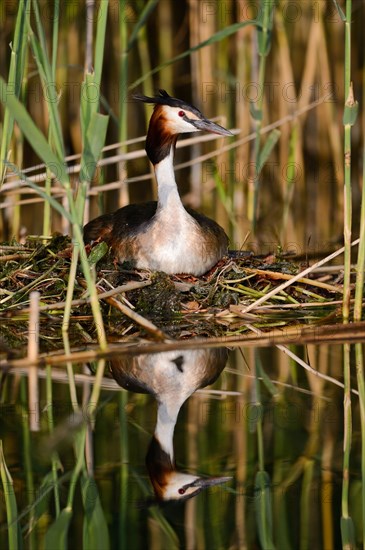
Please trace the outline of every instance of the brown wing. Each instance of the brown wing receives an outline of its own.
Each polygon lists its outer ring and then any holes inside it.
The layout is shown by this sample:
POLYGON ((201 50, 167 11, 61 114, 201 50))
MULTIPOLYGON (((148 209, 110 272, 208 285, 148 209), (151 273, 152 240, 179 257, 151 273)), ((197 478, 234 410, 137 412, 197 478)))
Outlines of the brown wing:
POLYGON ((149 202, 137 204, 131 204, 119 209, 113 213, 99 216, 84 226, 84 240, 86 244, 97 240, 105 240, 108 244, 112 241, 118 241, 135 235, 141 227, 148 223, 153 217, 156 211, 157 205, 157 201, 149 201, 149 202))

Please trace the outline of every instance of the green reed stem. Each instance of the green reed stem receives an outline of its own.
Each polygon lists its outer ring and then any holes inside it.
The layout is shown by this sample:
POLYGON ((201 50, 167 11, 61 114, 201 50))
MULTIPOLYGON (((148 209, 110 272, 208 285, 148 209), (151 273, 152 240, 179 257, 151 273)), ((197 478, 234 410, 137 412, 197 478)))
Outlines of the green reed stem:
POLYGON ((257 528, 260 542, 262 547, 268 550, 274 550, 272 526, 272 498, 270 485, 271 481, 269 475, 265 470, 264 449, 263 426, 263 407, 261 401, 260 381, 261 373, 260 361, 257 349, 255 352, 255 390, 256 396, 257 418, 256 426, 257 434, 258 462, 258 470, 255 477, 255 488, 256 496, 255 501, 257 528))
MULTIPOLYGON (((35 494, 34 487, 32 460, 33 453, 32 450, 31 437, 29 425, 28 402, 27 382, 24 376, 21 380, 20 388, 20 392, 22 407, 22 421, 23 443, 23 466, 25 474, 28 505, 31 507, 29 515, 30 530, 29 543, 29 549, 31 550, 36 548, 34 526, 35 516, 34 509, 32 506, 35 494)), ((38 411, 32 411, 31 409, 30 414, 38 414, 38 411)))
MULTIPOLYGON (((26 30, 29 20, 30 6, 30 0, 21 0, 19 4, 16 22, 13 42, 11 45, 11 55, 8 79, 8 84, 10 89, 15 96, 19 97, 23 78, 25 63, 25 59, 27 47, 27 35, 26 30)), ((6 166, 5 161, 7 160, 9 145, 13 131, 14 119, 10 109, 6 106, 4 113, 4 119, 2 128, 2 132, 0 152, 0 189, 3 183, 6 171, 6 166)))
MULTIPOLYGON (((260 366, 258 358, 256 358, 255 365, 256 376, 255 377, 255 386, 257 413, 258 418, 256 426, 257 432, 258 459, 259 470, 263 471, 265 469, 264 454, 263 440, 262 421, 262 412, 263 412, 261 400, 260 382, 261 374, 260 366)), ((255 350, 255 354, 259 353, 255 350)))
MULTIPOLYGON (((119 73, 120 77, 119 88, 119 142, 123 143, 127 138, 127 114, 128 78, 128 52, 128 39, 127 16, 128 5, 126 0, 120 0, 119 3, 120 23, 119 29, 120 45, 120 62, 119 73)), ((118 176, 121 184, 121 188, 119 194, 119 204, 124 205, 128 200, 129 195, 128 188, 123 186, 123 181, 126 177, 126 165, 125 161, 120 161, 118 164, 118 176)), ((121 145, 119 151, 120 155, 126 152, 126 145, 121 145)))
POLYGON ((76 463, 71 477, 69 491, 67 501, 67 508, 72 511, 74 497, 77 481, 85 462, 84 453, 86 437, 87 427, 88 426, 84 425, 79 432, 76 437, 75 441, 75 445, 76 463))
POLYGON ((365 550, 365 394, 364 371, 363 343, 359 343, 355 345, 355 361, 357 378, 357 382, 359 394, 360 415, 361 431, 361 477, 362 481, 361 485, 362 513, 362 523, 364 532, 363 535, 363 547, 365 550))
POLYGON ((129 466, 128 428, 128 423, 126 410, 126 406, 128 403, 128 393, 124 391, 119 393, 118 405, 120 428, 120 457, 121 461, 120 468, 120 485, 119 500, 120 504, 119 523, 119 545, 121 548, 125 548, 127 544, 127 522, 128 500, 128 488, 129 466))
MULTIPOLYGON (((365 255, 365 148, 364 146, 363 157, 363 180, 361 206, 360 229, 360 239, 358 251, 358 255, 356 273, 355 301, 354 308, 354 322, 362 321, 362 308, 364 285, 365 255)), ((364 365, 363 348, 361 343, 355 345, 355 361, 357 377, 357 382, 359 394, 360 417, 361 429, 361 465, 362 487, 362 522, 365 530, 365 395, 364 372, 364 365)), ((363 536, 363 547, 365 550, 365 536, 363 536)), ((365 119, 363 119, 363 132, 365 129, 365 119)))
POLYGON ((79 247, 74 246, 72 252, 71 263, 68 276, 68 282, 65 302, 65 306, 63 318, 62 329, 63 332, 67 332, 69 329, 69 325, 72 308, 72 302, 74 287, 76 276, 78 264, 79 251, 79 247))
POLYGON ((3 449, 3 443, 0 439, 0 475, 2 483, 4 495, 6 513, 8 529, 8 544, 9 550, 18 550, 21 546, 21 536, 18 524, 18 516, 17 507, 13 483, 10 473, 6 465, 3 449))
POLYGON ((126 0, 120 0, 119 4, 120 10, 120 26, 119 30, 120 38, 120 45, 121 57, 120 64, 119 105, 119 119, 120 123, 119 130, 119 142, 125 141, 127 134, 127 104, 128 82, 128 40, 127 17, 128 4, 126 0))
MULTIPOLYGON (((68 380, 68 384, 70 395, 71 404, 73 408, 74 412, 79 412, 80 408, 78 403, 77 392, 74 375, 73 366, 71 362, 67 360, 66 365, 68 380)), ((62 330, 63 342, 65 353, 66 355, 70 355, 71 351, 68 334, 68 330, 62 330)))
POLYGON ((300 502, 300 549, 303 550, 311 548, 311 501, 313 486, 314 469, 315 463, 313 459, 308 459, 304 465, 304 469, 300 502))
MULTIPOLYGON (((68 175, 65 168, 64 159, 64 148, 61 125, 57 105, 58 99, 52 76, 51 66, 48 60, 44 31, 42 27, 39 13, 38 2, 34 0, 33 4, 39 39, 37 39, 29 27, 30 39, 43 85, 46 86, 49 99, 47 103, 50 117, 50 136, 55 147, 56 155, 47 147, 42 136, 38 145, 47 158, 43 158, 47 165, 47 159, 51 159, 50 166, 54 166, 53 156, 57 157, 56 165, 60 170, 60 181, 65 189, 71 215, 74 245, 79 247, 79 253, 84 274, 90 294, 91 306, 96 326, 100 347, 105 350, 107 345, 102 316, 95 286, 92 278, 87 260, 80 223, 80 212, 84 206, 78 202, 75 203, 68 175)), ((68 311, 70 311, 69 304, 73 292, 75 279, 71 277, 69 281, 70 289, 67 294, 68 300, 68 311)), ((36 133, 27 116, 27 130, 34 135, 36 133)), ((69 320, 66 316, 63 323, 63 329, 67 331, 69 320)), ((100 136, 95 134, 96 142, 100 141, 100 136)), ((89 125, 84 127, 85 133, 89 129, 89 125)))
POLYGON ((73 225, 73 233, 75 237, 75 245, 78 244, 80 251, 80 258, 82 267, 90 297, 90 302, 95 323, 95 327, 97 332, 99 344, 101 349, 106 350, 108 346, 105 331, 101 309, 95 284, 92 277, 83 240, 82 231, 79 225, 77 223, 73 225))
POLYGON ((80 258, 89 293, 100 346, 105 349, 107 345, 104 326, 94 280, 91 274, 84 245, 82 232, 81 228, 83 221, 88 189, 95 172, 97 163, 103 146, 105 142, 108 118, 98 113, 100 90, 100 83, 105 41, 106 25, 108 9, 108 2, 104 2, 100 9, 98 21, 95 51, 95 70, 93 74, 86 72, 82 88, 81 103, 81 123, 83 148, 81 160, 79 191, 75 202, 68 188, 68 197, 73 223, 73 241, 74 245, 66 299, 66 305, 62 328, 63 332, 68 330, 71 311, 71 305, 77 269, 77 263, 80 258), (90 96, 88 87, 98 90, 98 100, 94 101, 90 96))
POLYGON ((100 395, 101 389, 105 368, 106 361, 103 359, 98 361, 97 367, 95 375, 95 379, 93 385, 92 393, 91 393, 88 405, 88 415, 92 419, 96 411, 100 395))
MULTIPOLYGON (((54 86, 56 86, 56 70, 57 58, 58 44, 59 22, 59 0, 55 0, 54 3, 53 22, 52 37, 52 47, 51 70, 54 86)), ((49 201, 44 201, 43 222, 43 235, 47 236, 51 234, 51 206, 49 201)), ((51 195, 52 177, 51 171, 47 168, 47 174, 45 184, 45 191, 48 196, 51 195)), ((47 137, 52 147, 50 131, 47 137)))
POLYGON ((258 28, 258 44, 259 60, 258 81, 259 97, 255 105, 251 105, 251 112, 256 123, 256 134, 254 143, 253 154, 255 170, 253 176, 253 185, 249 188, 248 205, 248 218, 252 226, 254 232, 256 228, 258 196, 259 192, 259 177, 260 173, 259 162, 261 139, 261 130, 263 118, 264 90, 266 66, 266 62, 267 56, 270 50, 272 21, 275 4, 274 0, 264 0, 259 4, 263 13, 262 28, 258 28))
MULTIPOLYGON (((46 365, 46 405, 48 428, 50 434, 52 434, 54 430, 53 403, 52 376, 52 369, 50 365, 46 365)), ((51 456, 52 472, 52 477, 54 492, 55 512, 57 518, 60 513, 60 499, 58 483, 58 470, 59 462, 58 457, 54 451, 51 456)))
POLYGON ((351 393, 350 374, 350 344, 344 344, 344 447, 343 470, 342 497, 342 517, 347 518, 349 517, 349 506, 348 502, 349 492, 350 458, 352 429, 351 393))
MULTIPOLYGON (((343 296, 343 320, 346 324, 349 320, 351 291, 350 283, 351 263, 352 202, 351 183, 351 128, 356 119, 357 111, 357 105, 354 99, 351 78, 351 30, 352 0, 346 0, 345 41, 345 101, 345 105, 343 121, 344 125, 344 249, 344 273, 343 296)), ((342 545, 347 548, 352 547, 354 535, 352 519, 349 514, 350 455, 351 449, 352 429, 350 361, 350 353, 351 349, 349 344, 345 344, 343 349, 344 357, 344 447, 342 493, 341 504, 342 512, 341 523, 342 545)))

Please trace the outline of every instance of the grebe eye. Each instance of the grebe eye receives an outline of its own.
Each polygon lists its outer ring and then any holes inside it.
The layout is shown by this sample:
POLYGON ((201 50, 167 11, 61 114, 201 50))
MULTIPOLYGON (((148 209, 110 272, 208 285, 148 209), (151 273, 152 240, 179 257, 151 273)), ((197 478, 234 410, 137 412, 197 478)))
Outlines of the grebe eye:
POLYGON ((185 112, 183 111, 179 111, 178 114, 180 117, 184 117, 185 116, 185 112))
POLYGON ((185 489, 182 489, 182 488, 178 490, 179 494, 181 495, 185 494, 185 489))

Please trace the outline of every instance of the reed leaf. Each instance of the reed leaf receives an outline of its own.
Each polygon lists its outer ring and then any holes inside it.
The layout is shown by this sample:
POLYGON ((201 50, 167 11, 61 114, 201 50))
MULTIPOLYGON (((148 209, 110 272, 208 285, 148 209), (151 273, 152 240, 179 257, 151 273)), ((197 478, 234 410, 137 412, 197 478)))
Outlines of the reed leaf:
POLYGON ((50 195, 48 195, 46 191, 35 183, 22 172, 18 168, 17 166, 9 162, 5 163, 10 167, 13 172, 30 187, 41 197, 46 201, 48 201, 52 207, 71 222, 72 222, 72 218, 68 211, 55 199, 50 195))
POLYGON ((270 485, 270 478, 267 472, 261 470, 257 472, 255 479, 255 509, 259 540, 262 548, 266 550, 270 550, 275 548, 273 541, 272 509, 272 499, 270 485))
POLYGON ((88 263, 92 266, 97 264, 105 255, 108 251, 109 249, 108 245, 104 242, 100 242, 95 246, 92 249, 89 255, 88 256, 88 263))
POLYGON ((107 128, 109 120, 109 116, 94 112, 91 116, 86 133, 86 137, 81 159, 80 180, 90 182, 94 175, 98 161, 105 143, 107 128))
POLYGON ((342 9, 337 0, 333 0, 333 2, 340 17, 343 22, 347 21, 346 20, 346 16, 342 9))
POLYGON ((48 57, 44 32, 40 19, 39 10, 37 0, 33 0, 33 5, 36 16, 37 30, 40 39, 37 39, 30 25, 28 26, 29 30, 29 37, 33 53, 42 83, 44 99, 47 103, 47 107, 50 119, 50 136, 58 156, 60 159, 64 159, 65 155, 61 123, 58 108, 59 97, 57 91, 55 82, 52 73, 52 67, 48 57))
POLYGON ((132 83, 129 87, 130 90, 134 89, 147 79, 161 70, 166 67, 189 56, 193 53, 205 47, 221 41, 222 40, 234 34, 246 26, 253 25, 259 27, 263 26, 259 20, 249 20, 247 21, 239 22, 228 26, 214 34, 209 38, 196 45, 167 61, 159 65, 132 83))
MULTIPOLYGON (((59 0, 55 0, 54 5, 53 21, 52 38, 52 48, 51 71, 52 79, 56 84, 56 71, 57 55, 58 45, 59 23, 59 0)), ((43 235, 48 236, 51 232, 51 204, 47 199, 44 203, 43 220, 43 235)), ((47 176, 45 184, 45 189, 48 197, 51 195, 52 180, 52 176, 51 172, 47 169, 47 176)), ((48 138, 49 140, 52 147, 50 131, 49 132, 48 138)))
POLYGON ((17 506, 13 483, 11 476, 6 464, 3 449, 2 441, 0 439, 0 475, 3 487, 8 527, 8 536, 9 550, 17 550, 22 547, 22 543, 21 539, 19 526, 17 518, 18 518, 17 506))
POLYGON ((345 550, 350 549, 356 548, 356 542, 354 525, 351 517, 345 517, 341 516, 341 528, 342 546, 345 550))
MULTIPOLYGON (((263 110, 264 94, 260 93, 255 105, 251 105, 251 113, 253 113, 256 124, 255 131, 255 139, 253 151, 255 170, 253 185, 250 186, 248 200, 248 218, 251 223, 254 233, 256 229, 259 189, 260 180, 259 179, 260 171, 258 167, 260 163, 260 157, 262 153, 260 150, 261 136, 261 131, 263 116, 263 110)), ((275 3, 271 0, 260 2, 260 11, 262 23, 257 29, 258 37, 258 43, 259 65, 257 79, 258 77, 258 85, 260 90, 264 90, 266 67, 266 61, 271 45, 271 36, 275 3)), ((278 139, 274 133, 273 140, 278 139)))
POLYGON ((69 184, 69 179, 64 161, 59 159, 50 146, 42 133, 38 128, 27 111, 25 107, 16 97, 11 89, 6 83, 2 77, 0 77, 0 100, 9 110, 27 139, 39 157, 46 165, 60 182, 67 185, 69 184))
POLYGON ((67 550, 68 545, 67 541, 68 537, 68 531, 69 527, 72 517, 72 509, 66 508, 62 510, 57 518, 51 526, 46 533, 44 542, 44 546, 45 550, 67 550))
POLYGON ((137 39, 139 32, 146 23, 151 14, 157 5, 160 0, 148 0, 147 4, 144 7, 141 13, 137 22, 134 27, 127 44, 127 51, 130 51, 134 45, 137 39))
POLYGON ((95 106, 99 106, 100 92, 100 86, 104 55, 106 28, 108 12, 109 0, 105 0, 100 3, 98 17, 98 21, 97 25, 95 45, 94 62, 94 72, 95 84, 99 93, 98 94, 98 101, 95 106))
POLYGON ((261 57, 266 57, 270 51, 271 45, 272 35, 273 17, 275 2, 274 0, 265 0, 260 2, 261 6, 260 14, 262 21, 262 27, 258 27, 258 52, 261 57))
POLYGON ((107 524, 105 518, 101 504, 95 480, 91 477, 84 474, 81 479, 81 484, 82 498, 85 512, 83 524, 83 550, 91 550, 95 548, 106 550, 110 548, 109 536, 107 524))
POLYGON ((258 160, 256 169, 259 175, 263 167, 270 155, 272 151, 280 137, 281 133, 278 129, 274 129, 269 135, 265 143, 258 156, 258 160))
POLYGON ((91 100, 90 90, 97 91, 95 88, 95 74, 86 72, 84 79, 81 85, 80 112, 81 135, 83 142, 83 146, 85 145, 84 141, 86 137, 87 132, 91 120, 92 114, 96 112, 95 101, 91 100))
POLYGON ((55 490, 56 486, 58 490, 58 486, 54 484, 53 472, 51 471, 46 474, 43 478, 41 484, 37 489, 37 493, 39 497, 34 503, 34 509, 35 519, 39 519, 42 515, 48 512, 48 508, 51 495, 51 489, 55 490))

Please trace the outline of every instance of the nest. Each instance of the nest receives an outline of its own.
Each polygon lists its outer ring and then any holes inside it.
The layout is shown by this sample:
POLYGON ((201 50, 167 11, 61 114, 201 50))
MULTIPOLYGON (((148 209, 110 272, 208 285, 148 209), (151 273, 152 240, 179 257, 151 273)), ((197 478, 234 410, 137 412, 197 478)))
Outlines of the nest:
MULTIPOLYGON (((249 333, 264 334, 274 329, 334 323, 341 318, 342 292, 342 272, 340 267, 328 267, 326 271, 313 271, 306 277, 298 277, 305 267, 291 258, 273 254, 261 258, 247 253, 234 254, 224 259, 205 275, 198 278, 190 276, 169 276, 164 273, 130 269, 129 265, 115 265, 105 243, 100 243, 89 252, 89 261, 100 298, 105 328, 109 341, 127 341, 150 338, 158 339, 225 338, 249 333)), ((71 240, 67 237, 57 235, 46 241, 34 238, 27 240, 24 245, 15 242, 0 245, 0 315, 2 328, 0 345, 8 357, 16 355, 28 340, 29 303, 30 293, 36 290, 40 293, 39 314, 39 330, 40 352, 46 352, 63 349, 61 329, 67 290, 72 249, 71 240)), ((85 281, 79 268, 74 291, 69 336, 71 346, 96 343, 96 332, 85 281)))

